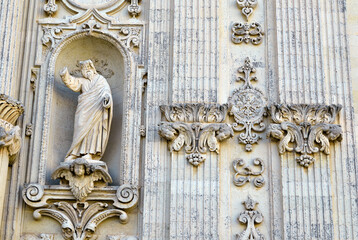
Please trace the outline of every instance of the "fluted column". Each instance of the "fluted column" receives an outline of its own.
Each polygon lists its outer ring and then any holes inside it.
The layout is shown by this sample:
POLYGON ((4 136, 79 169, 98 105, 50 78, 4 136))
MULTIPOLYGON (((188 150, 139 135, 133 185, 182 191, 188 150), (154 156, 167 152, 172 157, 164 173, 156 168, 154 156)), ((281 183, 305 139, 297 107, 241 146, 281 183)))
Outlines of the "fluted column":
POLYGON ((306 169, 296 163, 294 153, 282 154, 281 161, 283 204, 283 234, 285 239, 358 239, 357 190, 357 157, 354 140, 352 92, 351 90, 352 80, 350 76, 346 24, 346 1, 330 0, 276 0, 277 55, 278 71, 277 78, 279 102, 289 104, 339 104, 343 106, 336 123, 342 125, 343 135, 342 143, 335 143, 330 146, 331 155, 316 154, 316 162, 306 169))
POLYGON ((1 93, 0 98, 0 185, 0 219, 2 219, 2 214, 4 206, 4 202, 6 189, 8 166, 14 162, 16 155, 20 149, 21 143, 21 139, 20 128, 14 124, 22 113, 23 113, 24 109, 21 103, 13 100, 7 96, 1 93))

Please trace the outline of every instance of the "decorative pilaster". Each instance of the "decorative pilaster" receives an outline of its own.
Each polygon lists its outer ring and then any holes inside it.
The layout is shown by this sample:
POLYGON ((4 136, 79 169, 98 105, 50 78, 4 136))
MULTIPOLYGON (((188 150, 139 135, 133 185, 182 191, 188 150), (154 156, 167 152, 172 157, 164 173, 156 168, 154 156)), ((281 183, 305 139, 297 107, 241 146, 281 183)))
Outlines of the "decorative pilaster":
MULTIPOLYGON (((342 141, 333 145, 325 144, 330 155, 320 152, 315 154, 315 163, 308 168, 303 168, 293 160, 296 156, 291 152, 281 155, 282 210, 277 206, 278 211, 283 211, 283 219, 275 218, 275 222, 283 222, 282 230, 275 227, 274 231, 282 231, 282 235, 273 235, 273 239, 358 239, 358 206, 357 175, 357 155, 354 136, 354 122, 352 98, 352 80, 350 75, 346 26, 346 1, 282 0, 275 0, 275 8, 277 51, 274 57, 278 63, 277 70, 277 75, 272 83, 276 83, 278 87, 277 100, 280 104, 341 105, 342 109, 335 122, 340 125, 342 136, 342 141)), ((312 129, 312 127, 294 124, 299 131, 312 129)), ((272 202, 276 203, 280 201, 274 193, 272 202)), ((274 143, 272 149, 278 149, 274 143)), ((321 141, 319 134, 317 140, 321 141)), ((319 143, 314 139, 315 144, 319 143)))
POLYGON ((4 203, 6 187, 7 178, 8 166, 14 162, 16 154, 19 152, 21 145, 21 133, 19 127, 14 125, 18 118, 24 111, 23 105, 19 102, 12 99, 4 94, 0 94, 0 183, 2 183, 0 189, 0 219, 2 219, 2 212, 4 207, 4 203))

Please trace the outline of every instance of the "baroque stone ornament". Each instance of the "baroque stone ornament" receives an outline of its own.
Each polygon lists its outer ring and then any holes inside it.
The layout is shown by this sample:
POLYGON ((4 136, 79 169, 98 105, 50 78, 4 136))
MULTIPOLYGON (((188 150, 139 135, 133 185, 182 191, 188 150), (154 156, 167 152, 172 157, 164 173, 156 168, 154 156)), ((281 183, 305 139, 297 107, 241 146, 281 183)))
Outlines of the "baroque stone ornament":
POLYGON ((68 152, 65 161, 69 161, 78 158, 83 158, 92 161, 97 161, 101 159, 107 145, 113 113, 112 110, 113 101, 110 87, 107 81, 102 75, 98 74, 92 60, 88 60, 80 62, 81 68, 82 78, 79 78, 71 76, 66 68, 60 71, 60 76, 67 87, 76 92, 82 92, 78 99, 78 104, 75 117, 73 141, 69 151, 68 152))
POLYGON ((240 187, 251 181, 251 176, 253 176, 254 177, 253 182, 255 186, 259 188, 263 186, 265 182, 264 177, 263 179, 262 175, 265 170, 265 166, 263 160, 259 158, 255 158, 252 165, 259 166, 261 170, 255 171, 250 166, 246 165, 245 164, 243 159, 238 159, 233 162, 233 166, 235 173, 233 179, 233 181, 235 185, 240 187))
POLYGON ((58 9, 58 7, 56 3, 56 0, 48 0, 46 4, 44 6, 44 10, 48 15, 52 16, 58 9))
POLYGON ((277 105, 272 105, 270 109, 271 117, 274 123, 270 124, 268 132, 268 137, 279 140, 279 153, 283 154, 287 151, 299 153, 301 156, 296 157, 296 161, 302 166, 307 167, 315 161, 314 157, 311 155, 314 153, 322 152, 326 154, 330 154, 330 141, 341 141, 342 137, 342 130, 341 126, 333 123, 335 120, 337 115, 341 109, 341 105, 320 105, 294 104, 290 105, 282 104, 275 104, 277 105))
POLYGON ((134 18, 138 16, 141 12, 141 6, 138 4, 140 0, 128 0, 130 1, 130 5, 128 7, 128 11, 130 15, 134 18))
POLYGON ((261 138, 256 132, 262 132, 266 129, 266 125, 264 124, 263 119, 266 114, 266 108, 267 102, 263 94, 260 90, 253 87, 250 81, 255 81, 258 79, 255 77, 251 77, 251 74, 256 72, 256 69, 252 66, 249 58, 246 58, 245 65, 239 68, 238 71, 239 73, 244 75, 244 77, 239 76, 238 81, 244 81, 244 84, 241 88, 234 90, 233 95, 229 99, 230 112, 228 113, 234 117, 235 122, 232 127, 233 127, 234 131, 240 132, 238 139, 240 144, 245 144, 245 151, 252 151, 252 145, 258 142, 261 138))
POLYGON ((33 217, 38 220, 43 216, 47 216, 52 218, 56 220, 61 224, 62 232, 64 239, 73 240, 80 240, 91 239, 96 230, 97 226, 103 221, 109 218, 117 216, 119 217, 120 222, 125 223, 128 218, 127 214, 123 210, 117 209, 108 209, 108 204, 100 202, 90 204, 86 202, 84 203, 78 203, 56 202, 49 208, 43 208, 35 210, 33 214, 33 217))
POLYGON ((250 42, 255 45, 259 45, 262 42, 264 33, 262 28, 260 24, 256 22, 252 22, 254 23, 234 23, 232 27, 232 35, 231 39, 233 43, 238 44, 245 42, 246 44, 250 42))
POLYGON ((58 27, 54 27, 44 26, 42 27, 43 31, 43 35, 41 39, 42 43, 42 44, 47 46, 50 42, 51 43, 50 46, 52 49, 58 41, 62 39, 62 36, 58 35, 62 32, 62 29, 58 27))
POLYGON ((120 41, 124 43, 124 44, 127 48, 134 47, 139 47, 141 35, 141 28, 137 27, 122 27, 119 29, 120 37, 120 41))
POLYGON ((257 202, 252 199, 250 195, 249 195, 247 200, 243 202, 244 205, 246 210, 239 215, 238 220, 241 223, 246 225, 246 229, 241 233, 236 235, 236 239, 239 240, 264 240, 265 238, 255 226, 255 224, 259 224, 263 221, 263 217, 261 213, 258 211, 254 210, 257 204, 257 202))
POLYGON ((14 158, 19 151, 21 146, 21 132, 19 127, 14 125, 19 116, 24 112, 24 106, 19 102, 14 100, 8 96, 4 94, 0 94, 0 148, 7 148, 10 158, 10 164, 13 162, 14 158))
POLYGON ((256 0, 237 0, 237 3, 242 12, 243 15, 246 16, 247 20, 248 20, 250 15, 252 14, 254 9, 257 5, 258 1, 256 0))
POLYGON ((220 123, 224 121, 226 117, 228 110, 228 104, 219 105, 221 104, 177 104, 172 106, 164 105, 160 106, 162 114, 168 122, 191 122, 214 123, 220 123))
POLYGON ((91 164, 84 159, 78 158, 72 162, 64 162, 53 172, 52 177, 54 179, 63 178, 69 182, 69 185, 73 194, 78 201, 82 201, 86 198, 89 193, 91 193, 94 187, 94 182, 101 180, 107 183, 111 183, 112 179, 108 173, 107 166, 103 163, 91 163, 91 164))
POLYGON ((209 151, 219 153, 220 148, 219 143, 233 136, 233 131, 229 124, 222 123, 225 119, 228 109, 228 105, 192 104, 180 104, 170 106, 164 105, 160 106, 163 116, 169 122, 162 122, 159 126, 159 135, 169 141, 168 147, 170 151, 179 151, 184 147, 185 151, 188 155, 187 158, 188 162, 194 166, 196 166, 205 161, 206 157, 203 155, 209 151))

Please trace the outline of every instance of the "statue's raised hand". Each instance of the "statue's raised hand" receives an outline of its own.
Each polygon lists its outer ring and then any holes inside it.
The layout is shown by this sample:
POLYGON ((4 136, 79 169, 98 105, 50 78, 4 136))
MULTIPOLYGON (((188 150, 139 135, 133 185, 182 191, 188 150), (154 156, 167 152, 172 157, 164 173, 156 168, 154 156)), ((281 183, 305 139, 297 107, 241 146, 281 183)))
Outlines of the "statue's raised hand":
POLYGON ((68 72, 68 71, 67 67, 64 67, 61 71, 60 69, 60 73, 59 73, 61 77, 65 76, 68 72))

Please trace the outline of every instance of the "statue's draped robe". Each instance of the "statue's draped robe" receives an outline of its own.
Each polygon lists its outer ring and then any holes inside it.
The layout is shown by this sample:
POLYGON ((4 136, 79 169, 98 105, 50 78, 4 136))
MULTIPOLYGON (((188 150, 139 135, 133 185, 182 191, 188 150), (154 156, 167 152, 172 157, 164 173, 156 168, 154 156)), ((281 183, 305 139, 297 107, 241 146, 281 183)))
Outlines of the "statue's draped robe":
POLYGON ((99 158, 103 155, 108 141, 112 117, 112 113, 113 105, 110 87, 105 78, 100 75, 95 75, 92 81, 85 78, 76 78, 67 74, 65 83, 67 87, 76 92, 80 91, 82 92, 78 98, 78 104, 75 116, 73 142, 66 156, 67 157, 71 155, 80 156, 87 154, 91 154, 95 155, 99 158), (105 96, 107 96, 109 100, 109 105, 106 109, 104 106, 105 96))

